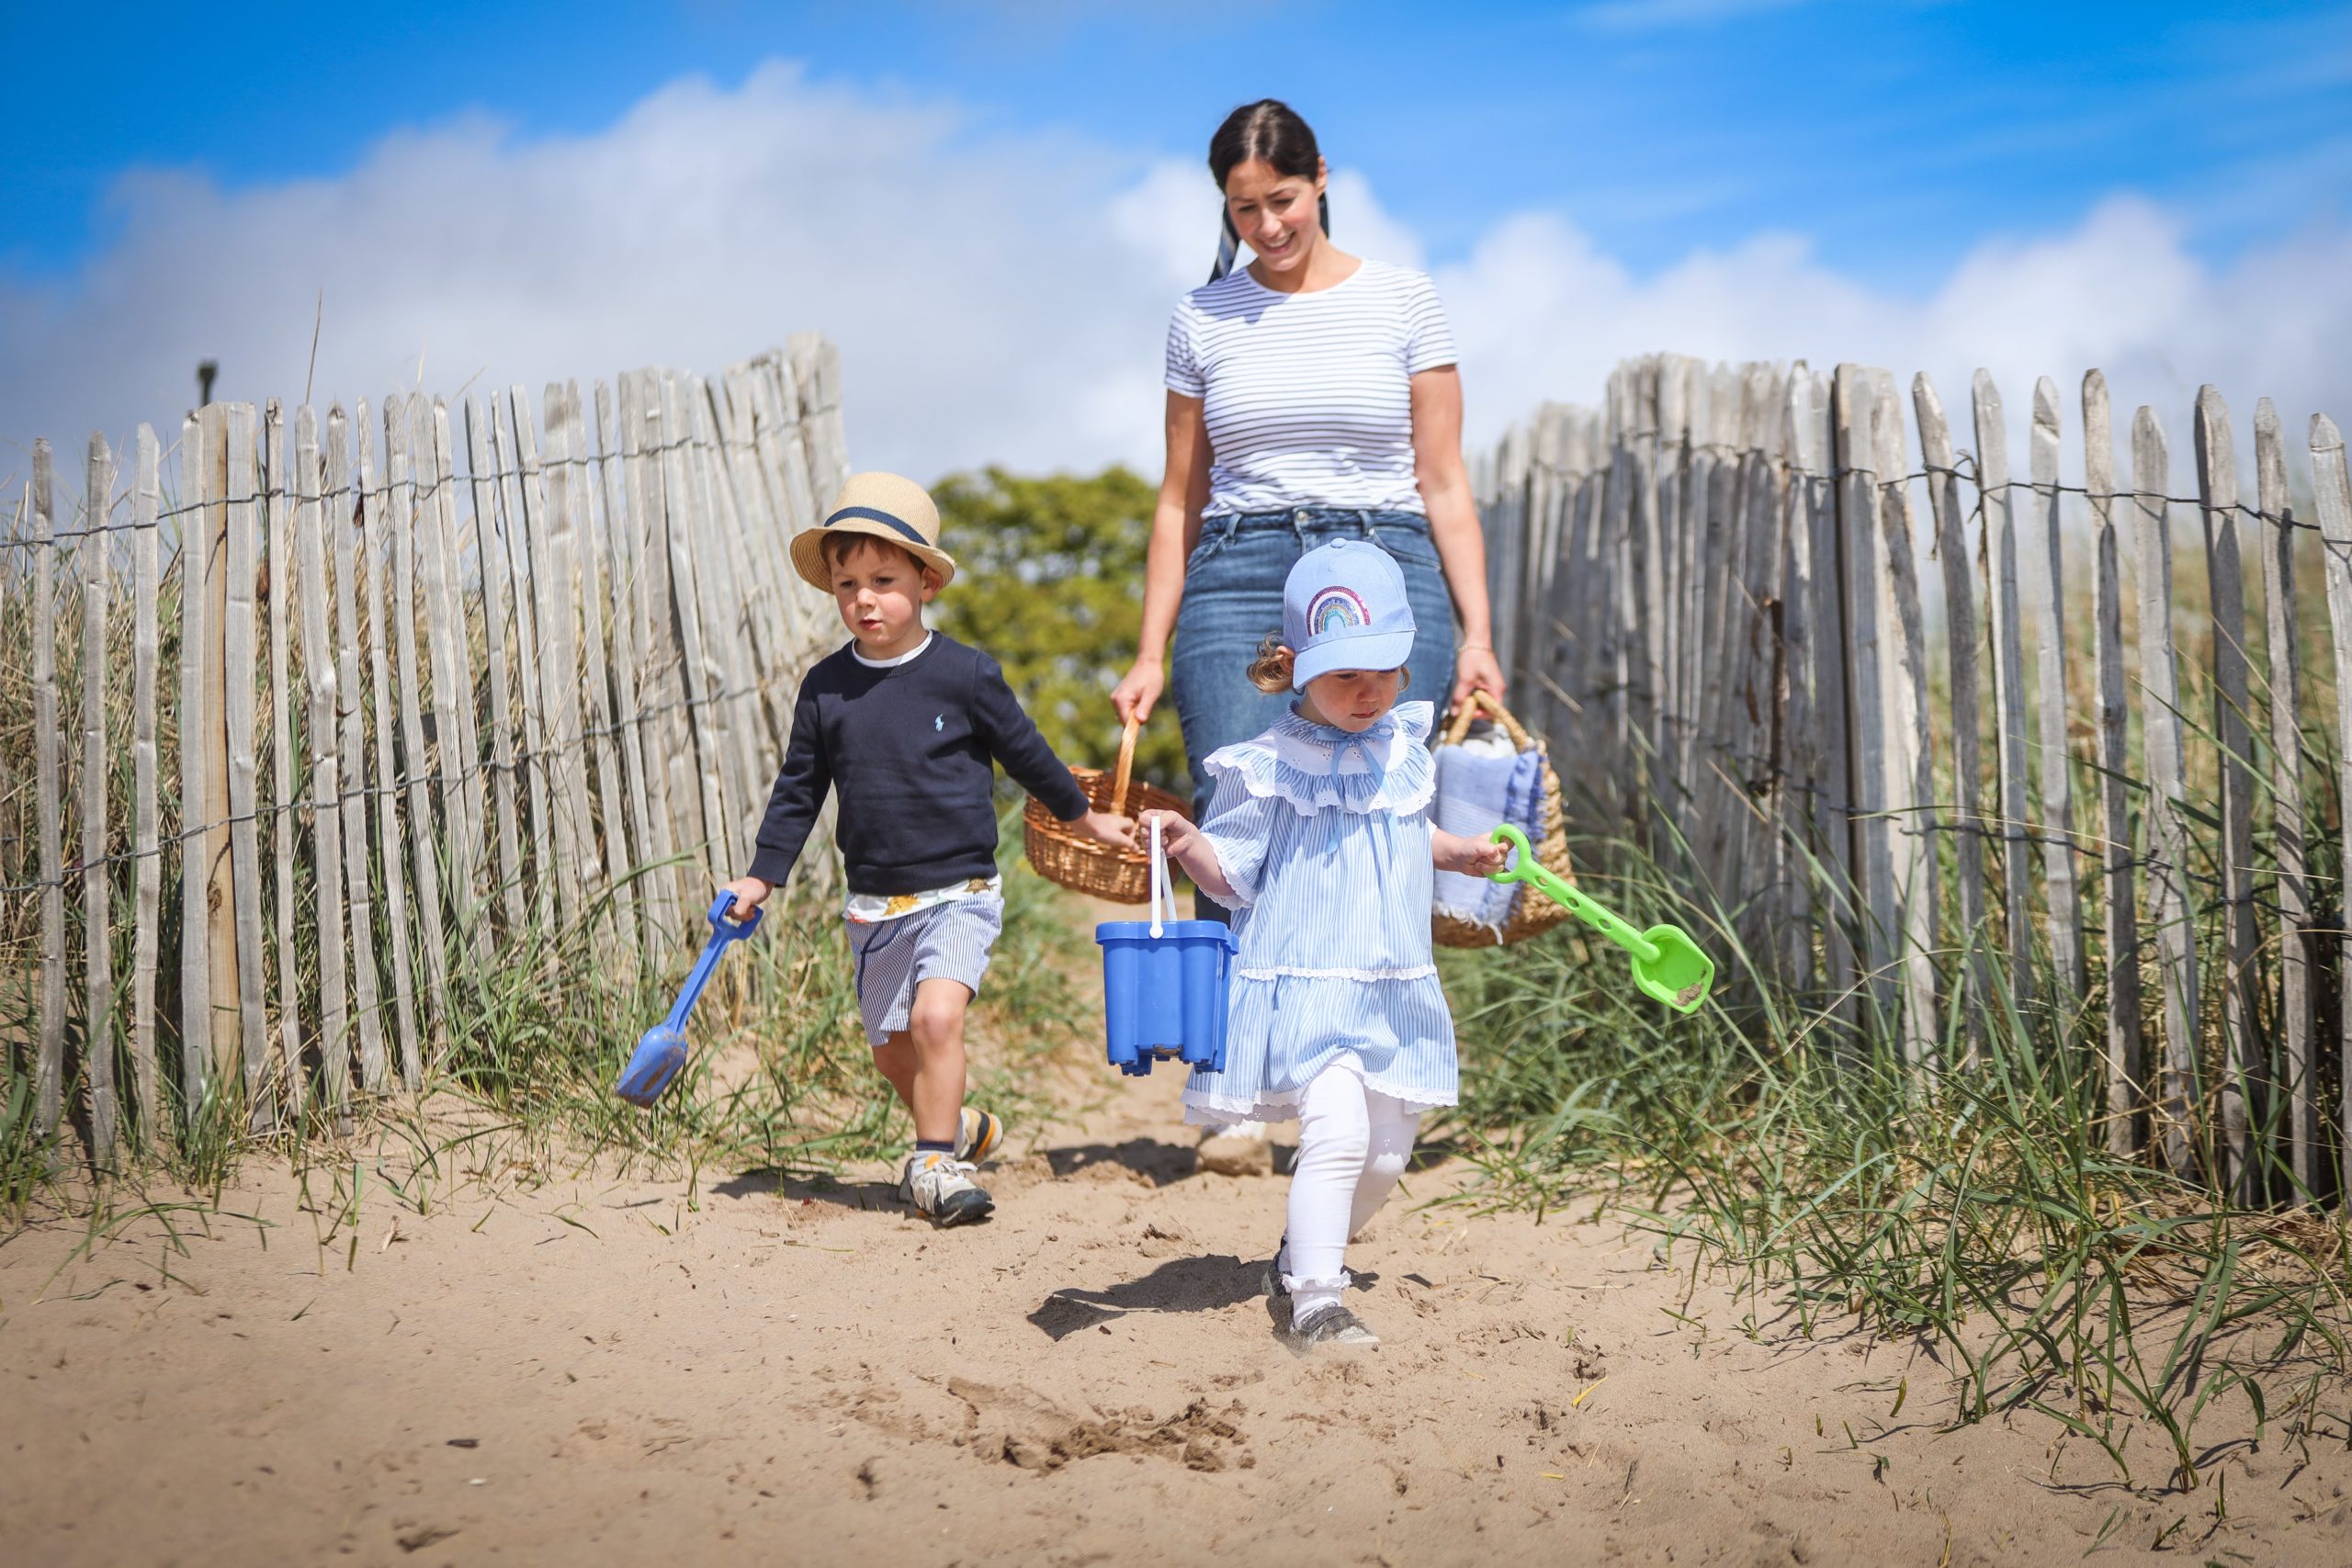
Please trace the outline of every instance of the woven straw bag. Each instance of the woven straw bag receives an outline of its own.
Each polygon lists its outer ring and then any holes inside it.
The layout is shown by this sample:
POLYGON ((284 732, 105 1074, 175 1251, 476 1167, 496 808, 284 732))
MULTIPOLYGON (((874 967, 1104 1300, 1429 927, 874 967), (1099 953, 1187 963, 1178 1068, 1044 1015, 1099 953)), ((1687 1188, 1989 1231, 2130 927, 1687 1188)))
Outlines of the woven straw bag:
MULTIPOLYGON (((1572 884, 1575 880, 1566 841, 1559 783, 1542 741, 1532 737, 1497 698, 1475 688, 1452 716, 1442 744, 1459 745, 1481 709, 1503 728, 1520 752, 1534 751, 1541 757, 1544 796, 1541 808, 1541 837, 1534 849, 1538 863, 1572 884)), ((1447 915, 1433 913, 1432 936, 1438 945, 1468 948, 1519 942, 1550 929, 1569 916, 1567 908, 1521 885, 1518 887, 1510 917, 1498 936, 1493 930, 1447 915)))
MULTIPOLYGON (((1059 820, 1037 797, 1030 796, 1023 808, 1024 848, 1029 863, 1040 874, 1064 887, 1114 902, 1142 905, 1150 897, 1150 857, 1147 850, 1120 850, 1080 835, 1072 825, 1059 820)), ((1147 809, 1170 810, 1190 821, 1189 803, 1164 790, 1129 779, 1140 724, 1130 720, 1124 730, 1114 773, 1074 765, 1070 770, 1092 809, 1130 817, 1147 809)))

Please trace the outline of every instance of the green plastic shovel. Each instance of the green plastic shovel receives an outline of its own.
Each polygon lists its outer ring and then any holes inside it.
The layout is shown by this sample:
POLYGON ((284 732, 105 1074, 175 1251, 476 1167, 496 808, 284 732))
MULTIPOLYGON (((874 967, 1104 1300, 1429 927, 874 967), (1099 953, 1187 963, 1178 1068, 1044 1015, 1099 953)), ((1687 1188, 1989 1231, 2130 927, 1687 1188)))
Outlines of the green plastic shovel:
POLYGON ((1502 883, 1523 882, 1532 886, 1625 949, 1632 955, 1634 982, 1639 988, 1656 999, 1686 1014, 1696 1011, 1707 997, 1713 973, 1713 962, 1680 928, 1661 923, 1642 933, 1537 863, 1524 832, 1507 825, 1495 828, 1492 840, 1511 845, 1516 851, 1516 865, 1492 874, 1492 879, 1502 883))

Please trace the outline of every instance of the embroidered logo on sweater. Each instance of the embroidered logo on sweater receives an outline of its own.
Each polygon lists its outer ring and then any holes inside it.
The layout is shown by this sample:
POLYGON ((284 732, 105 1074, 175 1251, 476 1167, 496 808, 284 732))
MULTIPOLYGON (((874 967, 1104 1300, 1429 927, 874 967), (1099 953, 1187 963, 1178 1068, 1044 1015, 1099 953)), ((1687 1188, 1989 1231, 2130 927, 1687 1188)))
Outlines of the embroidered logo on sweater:
POLYGON ((1372 617, 1364 602, 1352 589, 1335 584, 1317 592, 1309 603, 1306 620, 1310 635, 1318 637, 1331 631, 1370 627, 1372 617))
POLYGON ((934 716, 934 731, 939 732, 944 732, 944 715, 934 716))

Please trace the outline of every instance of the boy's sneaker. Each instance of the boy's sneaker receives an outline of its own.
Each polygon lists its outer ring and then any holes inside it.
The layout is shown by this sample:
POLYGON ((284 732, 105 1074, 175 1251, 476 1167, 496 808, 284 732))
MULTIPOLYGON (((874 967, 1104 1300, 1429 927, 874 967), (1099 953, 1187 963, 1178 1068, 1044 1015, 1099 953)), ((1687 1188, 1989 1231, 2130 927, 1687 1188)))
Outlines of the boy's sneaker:
POLYGON ((1295 1319, 1289 1326, 1286 1336, 1294 1345, 1302 1350, 1323 1345, 1332 1345, 1360 1348, 1374 1348, 1380 1344, 1379 1337, 1344 1305, 1334 1304, 1326 1307, 1301 1321, 1295 1319))
POLYGON ((909 1156, 902 1169, 899 1196, 939 1226, 947 1227, 984 1218, 992 1211, 993 1202, 988 1192, 969 1180, 967 1174, 973 1167, 938 1151, 919 1151, 909 1156))
POLYGON ((968 1166, 977 1166, 990 1156, 1001 1143, 1005 1129, 1001 1119, 987 1111, 967 1105, 961 1111, 961 1122, 954 1151, 955 1159, 968 1166))

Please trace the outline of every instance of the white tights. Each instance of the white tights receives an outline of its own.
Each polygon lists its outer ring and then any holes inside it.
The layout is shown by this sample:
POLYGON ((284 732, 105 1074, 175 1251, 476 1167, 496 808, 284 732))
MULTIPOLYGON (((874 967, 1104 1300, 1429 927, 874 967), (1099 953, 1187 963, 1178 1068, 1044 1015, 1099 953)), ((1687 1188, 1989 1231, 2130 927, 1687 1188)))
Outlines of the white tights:
POLYGON ((1309 1084, 1299 1100, 1300 1142, 1289 1192, 1283 1282, 1293 1293, 1295 1319, 1340 1302, 1348 1278, 1342 1263, 1346 1243, 1380 1208, 1403 1175, 1418 1130, 1419 1111, 1388 1095, 1368 1089, 1354 1063, 1343 1060, 1324 1069, 1309 1084))

